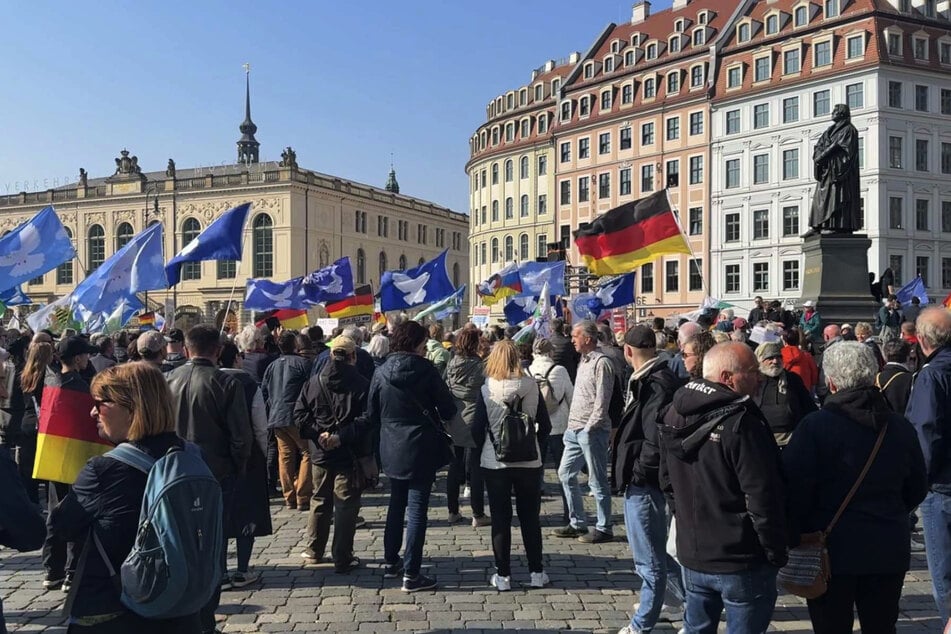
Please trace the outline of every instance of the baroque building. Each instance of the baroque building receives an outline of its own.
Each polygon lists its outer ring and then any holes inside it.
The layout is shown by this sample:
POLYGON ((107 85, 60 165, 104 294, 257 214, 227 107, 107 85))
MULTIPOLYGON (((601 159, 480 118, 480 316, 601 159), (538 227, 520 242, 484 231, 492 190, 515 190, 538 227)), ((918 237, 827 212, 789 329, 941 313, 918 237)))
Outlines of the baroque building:
POLYGON ((515 246, 520 232, 543 231, 539 216, 481 221, 482 207, 504 209, 509 190, 487 188, 480 170, 518 155, 519 144, 541 143, 532 127, 525 142, 519 135, 519 117, 547 110, 544 128, 550 150, 546 232, 562 243, 573 272, 584 273, 570 233, 608 209, 666 187, 694 255, 666 255, 639 269, 637 302, 641 313, 674 314, 694 309, 706 294, 746 308, 757 295, 799 302, 803 275, 802 234, 806 232, 814 186, 812 151, 838 103, 849 104, 860 138, 863 231, 872 239, 867 267, 878 275, 890 265, 901 284, 921 273, 933 297, 942 298, 951 286, 951 129, 951 0, 743 0, 729 4, 712 0, 674 0, 672 8, 651 14, 649 1, 634 3, 630 23, 607 25, 586 52, 537 70, 530 85, 498 97, 489 104, 487 120, 470 139, 471 158, 465 167, 470 178, 473 249, 471 281, 482 281, 506 260, 505 237, 512 236, 514 260, 523 254, 515 246), (497 230, 501 250, 494 260, 491 240, 497 230), (488 243, 488 256, 476 261, 484 235, 488 243))
MULTIPOLYGON (((281 161, 258 162, 259 143, 254 136, 258 127, 251 121, 249 93, 238 148, 239 163, 207 168, 178 169, 170 158, 165 172, 144 172, 137 159, 124 149, 111 176, 91 179, 82 169, 77 184, 42 191, 0 196, 0 236, 19 225, 47 205, 53 205, 76 245, 78 257, 24 285, 24 291, 37 303, 46 303, 71 292, 80 281, 139 232, 158 221, 164 222, 166 261, 202 231, 221 213, 248 200, 252 203, 245 230, 242 260, 187 263, 182 268, 182 281, 173 289, 147 293, 150 309, 175 306, 175 323, 184 326, 199 322, 250 322, 252 315, 242 309, 246 277, 269 278, 280 281, 306 274, 343 256, 350 256, 356 284, 370 283, 377 291, 383 271, 414 267, 448 248, 447 265, 450 277, 456 285, 464 282, 468 268, 468 228, 466 215, 401 193, 393 169, 384 189, 301 168, 293 148, 284 149, 281 161), (223 313, 233 293, 232 315, 223 313)), ((468 314, 468 300, 462 314, 468 314)))

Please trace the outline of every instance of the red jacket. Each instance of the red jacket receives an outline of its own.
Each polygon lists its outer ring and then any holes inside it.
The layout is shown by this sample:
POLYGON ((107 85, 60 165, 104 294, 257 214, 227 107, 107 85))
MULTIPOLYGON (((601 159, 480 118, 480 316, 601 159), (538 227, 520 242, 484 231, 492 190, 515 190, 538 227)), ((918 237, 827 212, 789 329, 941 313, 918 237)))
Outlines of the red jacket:
POLYGON ((784 368, 796 373, 802 380, 807 390, 811 392, 817 386, 819 372, 816 362, 811 354, 795 346, 790 346, 786 345, 781 350, 784 368))

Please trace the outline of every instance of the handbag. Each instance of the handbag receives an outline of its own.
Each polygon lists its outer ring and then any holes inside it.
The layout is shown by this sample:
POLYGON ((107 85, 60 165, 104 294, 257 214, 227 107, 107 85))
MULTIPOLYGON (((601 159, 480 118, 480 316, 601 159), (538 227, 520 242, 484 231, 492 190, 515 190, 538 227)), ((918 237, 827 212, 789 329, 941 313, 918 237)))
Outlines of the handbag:
MULTIPOLYGON (((354 466, 355 486, 362 491, 376 486, 379 481, 380 474, 380 470, 374 455, 358 456, 351 448, 347 448, 354 462, 354 466)), ((329 391, 324 383, 322 375, 318 374, 318 380, 319 386, 324 397, 327 401, 336 426, 339 429, 342 425, 337 416, 333 406, 333 402, 329 391)))
POLYGON ((789 550, 788 563, 778 572, 778 582, 786 592, 807 599, 816 599, 826 593, 831 572, 826 540, 865 478, 883 442, 887 426, 887 422, 881 429, 869 456, 861 472, 825 530, 802 534, 799 546, 789 550))
POLYGON ((454 443, 451 434, 447 431, 446 426, 436 410, 424 407, 414 395, 408 391, 403 390, 418 409, 420 409, 426 419, 431 422, 436 431, 438 449, 439 453, 437 457, 438 466, 441 467, 451 463, 454 456, 454 443))

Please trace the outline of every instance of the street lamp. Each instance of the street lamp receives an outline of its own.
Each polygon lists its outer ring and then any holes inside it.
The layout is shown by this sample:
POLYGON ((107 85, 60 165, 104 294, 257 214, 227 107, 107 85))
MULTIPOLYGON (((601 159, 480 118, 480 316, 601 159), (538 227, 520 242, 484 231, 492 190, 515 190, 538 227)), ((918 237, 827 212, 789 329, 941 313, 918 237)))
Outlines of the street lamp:
MULTIPOLYGON (((158 189, 156 184, 152 184, 147 187, 145 197, 145 214, 146 224, 148 227, 150 214, 149 205, 149 196, 153 195, 153 213, 156 219, 159 219, 161 213, 158 204, 158 189)), ((145 307, 147 312, 149 311, 148 296, 148 292, 147 289, 144 293, 145 307)))

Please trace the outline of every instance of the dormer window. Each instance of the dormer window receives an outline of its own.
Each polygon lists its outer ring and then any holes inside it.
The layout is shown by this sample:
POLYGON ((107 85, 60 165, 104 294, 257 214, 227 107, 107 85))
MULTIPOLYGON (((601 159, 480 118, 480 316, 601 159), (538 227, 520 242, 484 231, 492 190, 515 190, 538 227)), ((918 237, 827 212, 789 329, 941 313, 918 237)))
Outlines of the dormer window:
POLYGON ((675 71, 667 74, 667 94, 674 94, 679 92, 680 86, 680 71, 675 71))
POLYGON ((546 133, 548 129, 548 116, 549 116, 547 112, 542 112, 544 113, 540 114, 537 120, 537 132, 540 134, 546 133))
POLYGON ((499 144, 500 140, 500 130, 497 126, 492 129, 492 145, 494 146, 499 144))
POLYGON ((589 63, 584 66, 583 74, 585 79, 589 79, 593 77, 594 73, 594 65, 591 63, 589 63))
POLYGON ((515 97, 513 93, 509 93, 507 96, 506 101, 506 108, 510 110, 510 109, 514 108, 515 102, 515 97))
POLYGON ((652 77, 644 79, 644 85, 643 94, 645 99, 648 99, 656 97, 656 79, 652 77))
POLYGON ((846 59, 849 60, 858 59, 864 57, 865 45, 865 38, 864 34, 857 34, 846 37, 846 59))
POLYGON ((641 38, 641 33, 637 32, 633 33, 631 39, 631 46, 636 47, 640 46, 641 38))
POLYGON ((579 117, 587 117, 590 113, 590 102, 588 96, 583 96, 579 101, 579 117))
POLYGON ((916 60, 926 61, 928 58, 928 38, 916 36, 913 39, 913 53, 916 60))
POLYGON ((698 88, 703 86, 704 82, 704 67, 701 63, 700 65, 696 65, 691 68, 691 88, 698 88))
POLYGON ((560 86, 560 78, 555 78, 551 83, 552 96, 557 96, 560 86))
POLYGON ((525 119, 521 121, 520 130, 520 139, 527 139, 530 135, 530 119, 525 119))
POLYGON ((566 101, 561 104, 560 121, 565 122, 570 121, 571 117, 571 101, 566 101))
POLYGON ((744 43, 750 41, 751 31, 751 27, 750 23, 742 23, 737 26, 737 41, 740 43, 744 43))
POLYGON ((635 54, 633 50, 630 50, 625 53, 624 59, 624 63, 626 67, 630 67, 634 65, 635 61, 635 54))
POLYGON ((514 140, 514 124, 508 123, 505 127, 505 141, 510 142, 514 140))
POLYGON ((808 5, 800 5, 794 9, 794 27, 802 27, 807 25, 809 21, 809 9, 808 5))
POLYGON ((527 103, 527 89, 524 88, 519 90, 519 106, 525 106, 527 103))
POLYGON ((682 33, 684 30, 685 22, 683 18, 675 20, 674 26, 674 30, 678 33, 682 33))
POLYGON ((779 14, 773 14, 766 17, 766 35, 773 35, 779 32, 779 14))
POLYGON ((610 56, 605 58, 603 62, 603 67, 604 73, 610 73, 614 71, 614 56, 610 56))
POLYGON ((705 43, 706 37, 706 32, 704 27, 700 27, 693 31, 692 42, 694 46, 701 46, 705 43))
POLYGON ((708 16, 709 12, 705 10, 698 13, 698 19, 697 17, 698 24, 704 25, 708 23, 708 16))
POLYGON ((534 100, 537 102, 542 101, 544 96, 544 89, 543 85, 539 84, 534 87, 534 100))
POLYGON ((647 45, 646 50, 646 59, 651 60, 656 59, 657 55, 657 43, 652 43, 647 45))
POLYGON ((742 86, 742 65, 738 64, 727 69, 727 88, 738 88, 742 86))
POLYGON ((611 110, 612 104, 612 92, 609 90, 601 93, 600 110, 602 112, 606 112, 611 110))
POLYGON ((886 38, 888 55, 891 57, 901 57, 903 54, 902 37, 902 33, 890 30, 886 30, 886 38))
POLYGON ((840 15, 840 8, 839 4, 840 0, 825 0, 824 5, 824 15, 826 19, 837 17, 840 15))
POLYGON ((676 53, 680 52, 681 48, 681 41, 679 35, 675 35, 669 39, 668 44, 668 48, 670 53, 676 53))
POLYGON ((936 14, 936 0, 925 0, 924 9, 925 16, 929 18, 934 18, 936 14))

